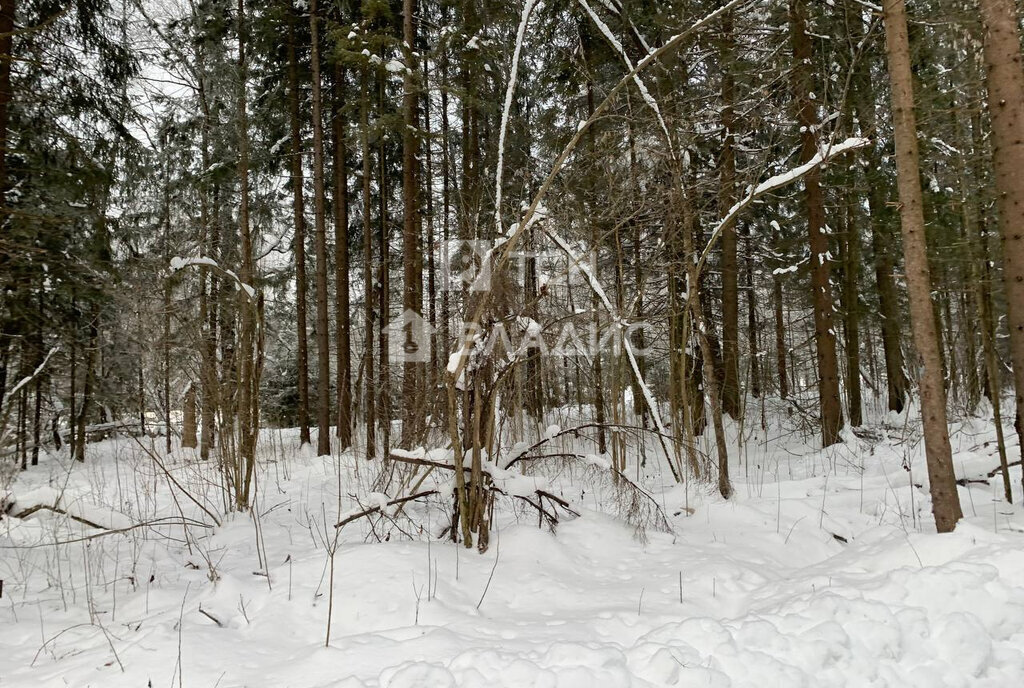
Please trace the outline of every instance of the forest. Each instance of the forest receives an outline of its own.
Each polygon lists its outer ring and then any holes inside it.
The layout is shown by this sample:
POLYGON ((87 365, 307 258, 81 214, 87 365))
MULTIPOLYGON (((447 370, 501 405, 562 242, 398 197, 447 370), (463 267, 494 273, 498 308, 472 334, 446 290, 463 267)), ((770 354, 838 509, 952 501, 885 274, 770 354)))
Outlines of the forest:
POLYGON ((0 648, 0 686, 453 686, 1015 686, 1024 676, 1024 82, 1021 6, 1007 0, 0 0, 0 648))

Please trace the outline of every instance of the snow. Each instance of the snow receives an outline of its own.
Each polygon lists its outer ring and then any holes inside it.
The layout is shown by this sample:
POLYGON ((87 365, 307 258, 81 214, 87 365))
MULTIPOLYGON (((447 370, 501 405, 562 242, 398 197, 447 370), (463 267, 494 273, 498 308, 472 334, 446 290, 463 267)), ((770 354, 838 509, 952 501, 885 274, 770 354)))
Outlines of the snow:
POLYGON ((185 257, 175 256, 170 259, 169 267, 171 271, 178 271, 190 266, 205 266, 217 268, 220 267, 216 260, 206 257, 185 257))
POLYGON ((254 287, 242 281, 241 279, 233 270, 222 268, 216 260, 208 257, 185 257, 175 256, 170 259, 169 268, 173 273, 190 266, 197 266, 210 267, 219 270, 235 282, 236 285, 245 292, 248 300, 252 301, 255 297, 256 292, 254 287))
POLYGON ((711 232, 708 242, 701 254, 698 264, 703 265, 723 229, 743 210, 759 197, 790 184, 817 167, 823 165, 833 158, 849 151, 865 147, 871 143, 869 139, 858 137, 850 137, 839 143, 824 143, 809 161, 787 171, 773 176, 762 182, 752 189, 722 217, 711 232))
MULTIPOLYGON (((581 514, 552 532, 536 527, 536 511, 518 515, 509 497, 497 503, 490 550, 482 555, 438 537, 451 515, 444 502, 408 503, 402 511, 426 528, 411 541, 388 523, 405 518, 387 502, 397 496, 374 486, 374 465, 349 453, 331 459, 300 451, 297 430, 266 430, 260 444, 262 473, 253 514, 227 514, 220 529, 163 524, 108 534, 51 511, 0 519, 0 577, 6 581, 0 611, 0 674, 4 686, 213 686, 288 686, 295 688, 509 687, 817 686, 1018 686, 1024 665, 1024 511, 1001 500, 1002 484, 985 476, 997 463, 991 419, 970 418, 952 424, 951 438, 958 477, 986 480, 959 489, 966 517, 951 535, 934 533, 917 408, 900 415, 877 412, 869 425, 828 450, 812 449, 776 400, 766 402, 769 427, 726 425, 732 454, 745 458, 732 466, 737 494, 727 502, 700 485, 676 485, 667 479, 652 441, 645 469, 630 455, 628 469, 668 512, 672 533, 648 528, 644 537, 614 515, 613 492, 562 468, 532 472, 484 464, 507 493, 527 496, 542 488, 565 499, 581 514), (386 515, 354 521, 340 531, 334 562, 332 640, 324 648, 331 539, 335 517, 381 507, 386 515)), ((102 528, 163 518, 209 520, 186 498, 174 502, 163 474, 132 439, 117 438, 91 445, 85 464, 47 455, 41 465, 19 475, 11 490, 16 505, 57 504, 93 518, 118 516, 102 528)), ((215 461, 199 462, 191 450, 177 449, 163 461, 176 480, 201 502, 219 510, 215 461)), ((434 470, 420 489, 450 490, 450 472, 434 470)), ((576 452, 572 432, 551 439, 544 450, 576 452)), ((583 452, 586 470, 607 474, 605 458, 583 452)), ((445 449, 398 454, 443 461, 445 449)), ((1024 498, 1015 470, 1015 499, 1024 498)))

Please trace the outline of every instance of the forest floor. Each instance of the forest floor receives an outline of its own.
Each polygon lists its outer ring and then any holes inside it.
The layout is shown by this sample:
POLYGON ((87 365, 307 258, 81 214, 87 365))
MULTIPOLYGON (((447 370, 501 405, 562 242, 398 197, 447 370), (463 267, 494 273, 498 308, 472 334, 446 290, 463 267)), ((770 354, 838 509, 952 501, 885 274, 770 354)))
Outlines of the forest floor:
MULTIPOLYGON (((14 513, 34 505, 58 506, 64 514, 43 508, 24 518, 0 517, 0 686, 186 687, 477 687, 615 688, 630 686, 1020 686, 1024 677, 1024 511, 1003 501, 1001 478, 987 476, 998 464, 991 421, 968 419, 953 424, 952 440, 965 518, 951 535, 935 535, 918 421, 912 416, 883 415, 828 451, 814 448, 817 438, 777 415, 768 429, 731 426, 735 496, 726 502, 708 485, 676 486, 654 456, 638 471, 631 456, 630 471, 664 508, 672 532, 652 525, 641 532, 627 521, 620 491, 592 471, 551 467, 539 478, 582 514, 551 531, 537 527, 537 515, 499 501, 490 549, 482 555, 438 538, 448 517, 440 501, 408 506, 409 519, 358 519, 334 536, 337 517, 382 500, 372 489, 378 466, 346 456, 322 459, 299 447, 295 431, 266 431, 261 442, 265 464, 253 514, 223 514, 214 462, 196 462, 191 450, 178 450, 165 460, 166 472, 130 437, 92 445, 85 465, 52 455, 19 476, 10 490, 14 513), (182 517, 212 523, 186 492, 224 521, 220 527, 181 526, 182 517), (332 548, 334 577, 330 645, 326 646, 332 548), (106 528, 128 528, 120 534, 104 534, 67 514, 106 528)), ((1013 473, 1015 503, 1022 502, 1020 466, 1013 473)), ((444 488, 445 476, 430 476, 425 484, 444 488)), ((1020 458, 1014 439, 1009 458, 1020 458)))

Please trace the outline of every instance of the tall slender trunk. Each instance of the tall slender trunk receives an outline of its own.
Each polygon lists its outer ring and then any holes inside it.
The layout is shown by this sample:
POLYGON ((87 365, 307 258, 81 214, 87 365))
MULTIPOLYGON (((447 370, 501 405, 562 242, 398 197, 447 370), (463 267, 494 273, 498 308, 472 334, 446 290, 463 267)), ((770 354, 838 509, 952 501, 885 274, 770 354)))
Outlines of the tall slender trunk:
MULTIPOLYGON (((80 332, 80 318, 76 290, 72 286, 71 299, 71 323, 69 329, 70 336, 69 351, 69 413, 68 418, 69 440, 69 454, 74 455, 77 435, 77 410, 78 343, 80 332)), ((9 353, 10 347, 9 342, 3 346, 5 361, 9 353)), ((0 382, 6 382, 7 365, 3 368, 4 377, 0 382)), ((143 399, 140 413, 144 413, 144 397, 143 399)), ((2 394, 5 385, 0 385, 0 394, 2 394)))
POLYGON ((319 34, 319 21, 317 0, 311 0, 310 8, 312 87, 313 156, 315 235, 316 273, 316 338, 318 359, 317 382, 317 418, 318 432, 317 453, 321 456, 330 454, 330 359, 328 304, 324 154, 319 34))
MULTIPOLYGON (((199 443, 201 459, 207 460, 215 439, 214 428, 218 391, 216 365, 216 305, 215 274, 203 264, 199 269, 200 292, 199 297, 201 344, 201 406, 200 419, 201 423, 199 443)), ((201 56, 199 67, 201 74, 198 80, 199 99, 202 112, 201 133, 201 157, 204 170, 210 168, 210 113, 206 96, 204 67, 201 56)), ((207 184, 203 183, 199 189, 201 240, 204 255, 216 256, 214 237, 215 229, 211 222, 207 184)), ((140 380, 140 414, 144 409, 144 398, 140 380)))
POLYGON ((761 370, 759 356, 757 310, 757 302, 754 281, 754 261, 752 245, 751 231, 749 227, 744 230, 745 242, 745 290, 747 294, 747 324, 748 354, 750 362, 749 384, 751 396, 758 399, 761 394, 761 370))
MULTIPOLYGON (((890 221, 891 213, 887 207, 887 179, 883 173, 882 156, 877 127, 876 98, 869 62, 862 58, 855 62, 852 83, 852 103, 861 136, 877 141, 864 150, 868 208, 875 282, 878 299, 878 318, 882 337, 883 355, 885 361, 888 409, 898 413, 903 410, 908 392, 908 383, 905 371, 902 350, 902 320, 894 275, 895 260, 898 250, 890 221)), ((862 38, 865 31, 859 5, 848 8, 848 17, 858 39, 862 38)))
MULTIPOLYGON (((789 391, 787 371, 786 329, 784 315, 782 277, 777 271, 773 271, 773 297, 775 328, 775 338, 776 360, 779 394, 782 399, 787 399, 789 391)), ((778 231, 775 225, 773 229, 772 241, 774 246, 778 247, 779 243, 778 231)))
POLYGON ((946 415, 946 400, 938 338, 930 294, 931 283, 927 251, 913 92, 906 10, 903 0, 885 0, 883 5, 889 78, 891 86, 894 135, 907 285, 915 345, 920 361, 919 381, 926 456, 934 516, 938 532, 951 532, 962 515, 952 463, 946 415))
MULTIPOLYGON (((804 179, 810 253, 812 297, 819 383, 818 387, 823 447, 840 442, 840 431, 843 427, 832 293, 830 270, 828 236, 824 233, 825 215, 819 168, 815 168, 804 179)), ((811 70, 812 46, 808 35, 805 0, 790 0, 790 24, 794 63, 793 74, 793 88, 801 141, 801 162, 807 162, 818 153, 816 101, 812 97, 813 74, 811 70)))
MULTIPOLYGON (((161 398, 163 409, 165 448, 165 454, 169 455, 172 451, 171 406, 170 390, 171 384, 171 331, 172 287, 171 276, 167 276, 163 281, 162 298, 162 317, 163 333, 161 345, 162 363, 162 383, 161 398)), ((162 244, 164 265, 169 264, 170 260, 171 202, 169 180, 169 162, 165 159, 163 174, 163 227, 162 244)), ((163 153, 166 159, 166 149, 163 153)))
POLYGON ((86 355, 86 369, 82 395, 82 399, 77 418, 75 419, 77 430, 74 435, 73 458, 82 463, 85 459, 86 432, 88 420, 94 402, 93 397, 99 353, 99 328, 98 323, 100 314, 98 304, 93 303, 89 317, 89 340, 86 355))
MULTIPOLYGON (((602 357, 602 352, 596 346, 593 352, 594 392, 594 412, 597 425, 598 451, 602 454, 607 453, 607 439, 604 425, 606 418, 602 357)), ((601 232, 593 212, 590 220, 591 232, 590 238, 593 261, 590 268, 595 274, 599 274, 601 232)), ((591 296, 591 307, 593 314, 593 326, 595 330, 594 342, 600 341, 601 305, 598 295, 595 291, 591 296)), ((587 118, 592 117, 594 110, 594 85, 592 79, 587 79, 586 86, 587 118)), ((597 152, 596 143, 597 124, 590 127, 588 134, 588 149, 592 161, 596 161, 597 152)), ((591 178, 591 199, 597 198, 596 185, 591 178)), ((589 45, 588 35, 584 39, 585 53, 589 45)), ((585 54, 585 60, 591 56, 585 54)))
MULTIPOLYGON (((6 194, 10 186, 7 176, 7 154, 9 146, 8 135, 10 106, 13 96, 11 79, 13 56, 13 38, 17 5, 16 0, 0 0, 0 230, 5 231, 9 218, 7 210, 6 194)), ((7 257, 0 258, 0 266, 6 261, 7 257)), ((2 396, 0 396, 0 405, 2 405, 2 396)))
MULTIPOLYGON (((1016 409, 1018 419, 1024 418, 1024 228, 1024 185, 1020 176, 1024 167, 1024 79, 1016 3, 1012 0, 978 0, 985 29, 984 52, 989 110, 992 126, 993 162, 1000 233, 1002 238, 1004 266, 1004 282, 1007 300, 1011 358, 1014 372, 1016 409)), ((1020 445, 1024 453, 1024 438, 1020 445)))
POLYGON ((332 89, 332 130, 334 161, 335 278, 336 360, 336 389, 337 403, 336 432, 342 451, 352 445, 352 406, 349 259, 349 235, 347 146, 343 106, 344 98, 345 70, 340 62, 335 62, 332 89))
MULTIPOLYGON (((441 137, 442 155, 441 159, 442 173, 442 237, 441 249, 447 253, 451 239, 451 226, 452 172, 449 103, 449 92, 448 69, 449 63, 448 52, 441 55, 441 137)), ((448 347, 451 341, 451 288, 447 283, 451 278, 450 273, 442 276, 444 286, 441 297, 440 331, 438 337, 444 356, 441 360, 446 360, 448 347)), ((441 402, 442 428, 447 426, 448 405, 441 402)), ((443 14, 447 18, 447 11, 443 14)))
POLYGON ((298 65, 295 29, 295 18, 297 11, 293 8, 289 15, 287 48, 291 149, 291 177, 293 204, 294 245, 296 289, 298 420, 300 432, 300 444, 310 444, 308 348, 306 256, 301 123, 300 105, 301 97, 298 72, 298 65))
MULTIPOLYGON (((380 416, 381 443, 385 460, 388 460, 391 443, 391 431, 392 409, 390 370, 390 339, 387 325, 391 322, 390 313, 390 251, 389 196, 390 192, 387 168, 387 155, 383 133, 382 131, 378 141, 378 214, 377 237, 379 261, 377 287, 379 322, 380 326, 377 332, 379 344, 379 367, 378 371, 379 389, 379 401, 378 412, 380 416)), ((386 87, 385 78, 380 78, 378 85, 377 98, 378 118, 382 117, 385 111, 386 97, 386 87)))
POLYGON ((982 231, 977 201, 974 196, 977 179, 972 177, 966 159, 972 146, 962 121, 960 104, 954 102, 953 115, 959 151, 957 158, 957 172, 960 179, 960 195, 961 217, 968 251, 966 283, 972 285, 968 290, 974 306, 974 315, 980 319, 979 328, 985 381, 992 410, 997 442, 997 447, 1004 484, 1004 496, 1008 502, 1012 502, 1012 487, 1002 423, 1001 390, 998 355, 995 346, 995 332, 991 298, 987 284, 988 276, 983 271, 989 260, 982 231))
POLYGON ((856 200, 847 199, 845 206, 838 211, 843 213, 842 221, 845 225, 845 231, 841 233, 840 239, 843 249, 843 269, 842 306, 844 313, 844 322, 847 375, 846 387, 849 418, 851 426, 856 427, 862 425, 862 399, 860 375, 860 324, 859 279, 861 259, 861 248, 859 230, 859 215, 856 211, 856 200))
POLYGON ((429 84, 428 60, 424 59, 422 67, 423 84, 422 95, 425 165, 424 179, 420 180, 420 193, 424 194, 426 225, 421 254, 427 262, 427 293, 428 315, 431 348, 427 379, 423 383, 424 411, 429 407, 436 426, 436 413, 442 406, 434 401, 438 388, 442 366, 442 345, 437 336, 438 328, 437 278, 434 246, 436 241, 435 215, 433 185, 434 174, 433 159, 433 144, 431 126, 431 100, 429 84))
MULTIPOLYGON (((254 393, 258 385, 257 338, 257 317, 255 295, 243 288, 238 290, 238 306, 241 310, 239 399, 238 410, 239 446, 234 465, 236 508, 243 510, 249 506, 250 490, 255 462, 255 454, 258 437, 258 398, 254 393)), ((237 100, 238 152, 238 170, 240 199, 238 219, 240 236, 241 266, 239 274, 240 281, 250 289, 254 289, 255 270, 249 204, 249 152, 247 104, 248 63, 246 53, 247 32, 244 0, 238 0, 238 73, 239 79, 237 100)))
MULTIPOLYGON (((403 51, 406 62, 404 76, 402 146, 402 182, 403 216, 402 250, 403 258, 403 300, 404 316, 409 319, 409 327, 419 327, 422 320, 422 266, 419 221, 418 175, 417 92, 416 78, 418 70, 415 54, 416 25, 415 18, 416 1, 403 0, 403 51)), ((421 352, 415 351, 414 333, 408 331, 403 369, 402 444, 409 447, 420 434, 425 411, 423 401, 423 382, 425 367, 421 352)))
POLYGON ((360 115, 362 134, 362 192, 364 283, 364 303, 365 337, 364 341, 365 379, 364 394, 365 414, 366 454, 368 458, 373 458, 377 455, 376 444, 376 395, 374 353, 375 331, 373 260, 371 177, 372 173, 369 124, 369 67, 363 66, 361 73, 361 86, 360 115))
MULTIPOLYGON (((687 299, 695 333, 699 344, 703 366, 703 375, 704 385, 710 405, 717 457, 718 473, 718 488, 722 498, 729 499, 733 493, 729 472, 729 460, 723 421, 719 382, 714 371, 714 356, 707 330, 708 326, 698 299, 691 293, 687 293, 687 299)), ((685 196, 677 201, 680 205, 684 228, 683 235, 687 280, 689 285, 699 284, 698 263, 691 258, 695 253, 692 225, 696 224, 696 218, 685 196)), ((674 181, 673 186, 678 188, 682 183, 681 176, 674 181)))
MULTIPOLYGON (((722 281, 722 373, 721 398, 723 412, 735 419, 739 417, 740 411, 739 376, 739 309, 738 286, 738 244, 736 221, 730 221, 723 227, 721 238, 722 261, 721 265, 722 281)), ((727 13, 722 20, 721 37, 719 47, 719 59, 721 74, 721 122, 723 130, 722 148, 718 165, 719 173, 718 213, 724 217, 736 201, 736 169, 734 136, 735 120, 733 105, 735 98, 735 82, 733 74, 733 30, 732 13, 727 13)))
MULTIPOLYGON (((34 381, 33 400, 33 415, 32 432, 33 440, 31 458, 31 465, 38 465, 40 449, 42 392, 43 382, 46 375, 37 373, 34 381)), ((42 322, 44 322, 44 304, 43 300, 44 286, 41 278, 36 290, 37 304, 37 310, 36 314, 39 319, 39 323, 35 329, 33 340, 33 351, 34 355, 33 368, 37 372, 45 359, 42 322)))

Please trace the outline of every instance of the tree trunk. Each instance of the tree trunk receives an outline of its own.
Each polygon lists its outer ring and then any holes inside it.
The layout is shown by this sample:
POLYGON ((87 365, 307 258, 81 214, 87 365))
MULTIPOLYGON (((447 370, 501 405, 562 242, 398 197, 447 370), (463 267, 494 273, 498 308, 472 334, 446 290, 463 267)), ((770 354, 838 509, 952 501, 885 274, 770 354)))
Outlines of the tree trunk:
MULTIPOLYGON (((200 292, 199 299, 201 342, 201 406, 200 459, 208 459, 215 438, 214 429, 218 391, 216 365, 216 305, 215 274, 203 264, 199 269, 200 292)), ((202 230, 201 244, 205 255, 216 256, 214 234, 216 230, 211 221, 207 185, 203 184, 199 189, 200 219, 202 230)), ((210 115, 203 77, 198 81, 199 99, 203 116, 201 127, 201 157, 204 170, 210 168, 210 115)), ((144 413, 144 400, 140 378, 140 414, 144 413)))
POLYGON ((761 397, 761 370, 759 357, 758 334, 759 328, 757 320, 757 302, 754 281, 754 261, 752 244, 751 231, 748 225, 745 229, 745 289, 747 293, 747 320, 748 354, 750 363, 749 384, 751 396, 755 399, 761 397))
POLYGON ((919 381, 926 456, 934 516, 938 532, 951 532, 962 515, 952 463, 946 416, 946 400, 938 338, 930 294, 931 284, 927 252, 914 103, 906 10, 903 0, 884 0, 884 17, 889 78, 891 84, 894 133, 906 277, 915 345, 920 361, 919 381))
MULTIPOLYGON (((867 191, 875 281, 878 298, 878 313, 886 370, 888 409, 898 413, 903 410, 908 392, 908 383, 904 369, 901 328, 902 322, 894 275, 895 267, 894 257, 899 251, 888 219, 891 215, 887 207, 887 180, 882 171, 881 146, 878 142, 877 117, 875 107, 876 100, 869 62, 865 59, 859 59, 854 66, 852 86, 852 102, 861 136, 875 140, 875 144, 865 148, 867 191)), ((864 34, 864 22, 859 18, 860 6, 854 6, 848 15, 859 40, 864 34)))
POLYGON ((298 423, 300 431, 300 443, 304 445, 310 443, 307 313, 307 292, 302 147, 300 109, 301 96, 299 83, 295 28, 295 9, 289 14, 287 55, 288 65, 291 148, 291 179, 293 203, 294 245, 296 284, 298 407, 298 423))
POLYGON ((253 245, 249 213, 249 151, 247 105, 248 64, 246 54, 247 33, 244 0, 238 0, 238 57, 239 77, 237 110, 238 124, 238 168, 240 201, 238 218, 240 235, 241 265, 239 279, 247 288, 238 289, 238 306, 241 310, 239 398, 238 410, 239 443, 237 456, 234 461, 235 475, 235 505, 240 511, 248 508, 258 434, 258 396, 254 394, 258 385, 257 338, 257 317, 254 289, 255 267, 253 257, 253 245))
MULTIPOLYGON (((1007 301, 1011 359, 1013 364, 1017 418, 1024 418, 1024 185, 1020 176, 1024 170, 1024 87, 1017 10, 1014 0, 978 0, 985 29, 984 54, 989 111, 992 125, 993 162, 1000 233, 1002 238, 1004 265, 1003 275, 1007 301)), ((1020 445, 1024 453, 1024 435, 1020 445)))
MULTIPOLYGON (((377 288, 379 325, 377 332, 379 347, 378 369, 379 391, 378 413, 380 417, 381 442, 385 461, 390 459, 392 407, 390 372, 390 339, 387 326, 391 322, 390 313, 390 234, 388 202, 390 193, 384 132, 380 131, 378 139, 378 214, 377 237, 379 256, 377 288)), ((386 79, 382 77, 379 81, 377 95, 378 119, 384 116, 386 101, 386 79)), ((382 60, 384 51, 382 47, 381 52, 382 60)))
MULTIPOLYGON (((781 275, 773 271, 773 297, 775 328, 775 339, 777 374, 780 398, 784 399, 788 398, 787 354, 783 298, 783 287, 781 275)), ((773 228, 773 244, 778 247, 778 231, 773 228)))
POLYGON ((369 67, 363 66, 361 76, 360 116, 362 133, 362 174, 364 287, 363 292, 365 329, 366 333, 364 341, 365 379, 364 395, 365 413, 366 456, 373 459, 376 455, 376 396, 374 354, 375 328, 373 262, 371 179, 372 171, 369 140, 369 67))
MULTIPOLYGON (((6 194, 9 188, 9 181, 7 177, 7 153, 9 148, 8 135, 10 105, 13 98, 11 79, 13 56, 13 38, 17 5, 16 0, 0 0, 0 230, 5 231, 9 219, 7 209, 6 194)), ((0 265, 7 260, 7 255, 0 257, 0 265)), ((4 399, 0 390, 0 406, 4 399)))
MULTIPOLYGON (((721 395, 722 411, 737 420, 740 414, 739 373, 739 310, 738 287, 738 244, 736 221, 730 221, 723 228, 721 236, 722 264, 722 378, 721 395)), ((735 91, 732 62, 733 58, 732 16, 730 12, 724 16, 722 22, 722 34, 719 50, 719 65, 722 72, 721 85, 723 141, 719 162, 719 189, 718 208, 719 216, 725 216, 736 201, 736 169, 734 136, 735 120, 733 106, 735 91)))
POLYGON ((955 103, 953 114, 959 150, 957 171, 960 178, 960 195, 961 215, 968 254, 967 282, 972 286, 968 290, 974 305, 974 316, 980 319, 979 326, 985 383, 992 409, 993 421, 996 432, 997 447, 1004 484, 1004 498, 1012 504, 1012 487, 1002 423, 1001 392, 998 357, 995 346, 995 332, 991 298, 987 285, 988 276, 983 274, 988 258, 981 226, 978 206, 974 196, 977 179, 971 176, 966 160, 971 145, 962 122, 960 103, 955 103))
MULTIPOLYGON (((819 382, 818 386, 823 446, 829 446, 840 441, 840 431, 843 427, 832 293, 831 289, 828 236, 824 233, 825 215, 819 168, 815 168, 804 178, 810 252, 812 296, 819 382)), ((807 31, 806 7, 803 0, 790 0, 790 23, 794 62, 793 77, 794 96, 801 133, 801 162, 807 162, 818 153, 817 129, 818 125, 816 100, 812 99, 813 79, 811 70, 812 46, 807 31)))
POLYGON ((198 447, 197 430, 196 399, 195 387, 190 384, 184 396, 183 405, 182 448, 194 448, 198 447))
POLYGON ((336 432, 342 451, 352 446, 351 338, 350 328, 348 178, 345 121, 342 110, 345 73, 340 62, 335 62, 332 91, 332 133, 334 150, 335 285, 336 291, 335 307, 336 329, 336 387, 337 405, 336 432))
MULTIPOLYGON (((165 448, 165 454, 169 455, 172 451, 171 406, 170 388, 171 384, 171 342, 172 278, 169 274, 163 281, 162 298, 162 314, 163 334, 161 346, 162 352, 161 398, 163 409, 165 448)), ((170 251, 171 207, 168 164, 165 160, 163 174, 163 234, 162 239, 164 265, 169 264, 171 257, 170 251)), ((163 156, 168 155, 165 149, 163 156)))
POLYGON ((843 278, 842 305, 844 314, 847 372, 847 400, 850 423, 852 427, 859 427, 862 423, 862 399, 860 375, 860 324, 859 279, 861 259, 861 251, 858 219, 859 215, 854 208, 858 199, 847 199, 847 204, 838 211, 844 214, 845 230, 840 237, 843 247, 843 278))
POLYGON ((93 304, 89 319, 89 342, 86 357, 86 369, 83 387, 81 404, 76 421, 77 425, 77 431, 74 435, 73 458, 83 463, 85 459, 86 430, 88 419, 92 409, 96 372, 96 367, 98 363, 99 331, 98 323, 99 317, 99 308, 98 304, 93 304))
POLYGON ((313 157, 316 270, 316 336, 318 359, 317 382, 317 419, 318 431, 317 454, 321 456, 330 455, 330 357, 328 303, 324 153, 319 38, 319 22, 317 0, 311 0, 310 9, 312 84, 313 157))
MULTIPOLYGON (((416 1, 403 0, 403 50, 405 61, 403 102, 402 161, 403 232, 402 236, 403 270, 403 299, 404 317, 409 318, 415 314, 415 321, 410 321, 410 327, 417 327, 422 319, 422 250, 420 241, 417 175, 417 157, 418 153, 416 76, 418 71, 415 55, 416 24, 415 15, 416 1)), ((421 353, 407 348, 403 366, 402 445, 409 447, 420 436, 424 413, 422 393, 425 367, 421 353)), ((413 333, 409 331, 407 342, 414 349, 413 333)))

